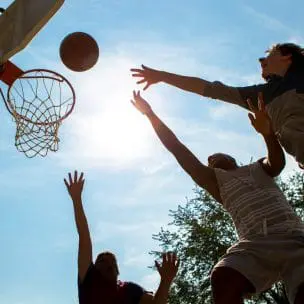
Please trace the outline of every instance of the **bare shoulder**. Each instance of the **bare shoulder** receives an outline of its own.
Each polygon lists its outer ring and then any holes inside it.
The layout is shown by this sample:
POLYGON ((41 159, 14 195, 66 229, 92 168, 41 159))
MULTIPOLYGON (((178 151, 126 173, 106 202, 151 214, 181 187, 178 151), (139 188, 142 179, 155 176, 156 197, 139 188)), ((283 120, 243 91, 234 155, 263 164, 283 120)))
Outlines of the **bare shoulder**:
POLYGON ((198 185, 202 187, 207 191, 208 191, 210 195, 214 197, 217 201, 221 203, 221 197, 217 179, 215 169, 209 167, 204 165, 201 165, 200 170, 201 171, 198 175, 198 177, 196 181, 198 185))

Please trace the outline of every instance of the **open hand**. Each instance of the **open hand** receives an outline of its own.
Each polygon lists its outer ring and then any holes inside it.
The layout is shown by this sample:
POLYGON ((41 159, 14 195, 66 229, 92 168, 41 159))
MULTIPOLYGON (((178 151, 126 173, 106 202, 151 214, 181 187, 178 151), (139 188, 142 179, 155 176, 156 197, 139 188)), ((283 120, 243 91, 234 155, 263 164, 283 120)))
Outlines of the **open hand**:
POLYGON ((133 91, 133 100, 131 100, 131 102, 142 114, 146 115, 152 112, 151 106, 149 105, 147 101, 142 98, 140 94, 140 91, 133 91))
POLYGON ((137 84, 147 83, 146 84, 143 90, 145 90, 151 85, 157 83, 161 81, 161 71, 155 70, 150 68, 143 65, 142 64, 142 69, 131 69, 131 72, 133 72, 132 76, 142 78, 141 80, 137 81, 137 84))
POLYGON ((162 262, 161 266, 157 261, 155 261, 155 265, 160 275, 162 281, 171 284, 177 273, 179 266, 179 261, 175 253, 169 252, 163 254, 162 258, 162 262))
POLYGON ((81 198, 81 196, 84 184, 83 173, 81 173, 79 179, 78 177, 78 173, 75 169, 74 174, 74 179, 72 179, 72 176, 70 172, 68 175, 69 180, 68 182, 65 178, 64 181, 64 182, 70 195, 72 199, 73 200, 77 200, 81 198))
POLYGON ((255 108, 252 104, 250 100, 247 100, 248 105, 249 109, 254 113, 249 113, 248 116, 250 120, 252 125, 258 133, 262 134, 263 136, 267 136, 273 134, 273 130, 272 128, 270 119, 266 111, 265 106, 263 99, 262 93, 258 93, 258 109, 255 108))

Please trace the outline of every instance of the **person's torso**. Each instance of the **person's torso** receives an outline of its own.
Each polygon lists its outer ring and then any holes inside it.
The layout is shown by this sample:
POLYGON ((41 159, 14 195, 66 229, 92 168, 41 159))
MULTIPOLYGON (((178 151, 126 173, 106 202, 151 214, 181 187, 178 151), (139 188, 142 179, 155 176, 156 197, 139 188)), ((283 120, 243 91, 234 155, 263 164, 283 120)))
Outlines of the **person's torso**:
POLYGON ((293 128, 304 133, 304 77, 291 74, 283 78, 281 77, 277 77, 264 86, 263 98, 266 105, 266 109, 273 124, 274 131, 279 133, 283 127, 293 128))
POLYGON ((83 282, 78 286, 79 290, 79 304, 139 304, 143 291, 141 287, 133 283, 129 282, 124 282, 118 281, 116 285, 112 286, 106 285, 103 282, 94 266, 90 266, 90 268, 83 282))
POLYGON ((219 187, 224 207, 230 214, 233 220, 240 238, 248 238, 260 235, 295 232, 299 230, 304 232, 304 225, 296 215, 283 194, 271 177, 267 175, 261 167, 259 162, 251 165, 238 168, 238 170, 218 172, 217 176, 219 183, 219 187))

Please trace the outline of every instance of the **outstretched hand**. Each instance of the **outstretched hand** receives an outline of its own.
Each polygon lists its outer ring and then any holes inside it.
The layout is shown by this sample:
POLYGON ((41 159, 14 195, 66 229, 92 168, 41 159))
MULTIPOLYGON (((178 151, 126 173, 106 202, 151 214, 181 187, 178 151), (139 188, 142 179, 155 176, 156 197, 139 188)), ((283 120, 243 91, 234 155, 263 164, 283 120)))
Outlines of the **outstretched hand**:
POLYGON ((258 93, 258 108, 254 107, 250 100, 248 99, 247 101, 249 109, 254 113, 249 113, 248 116, 250 120, 252 125, 258 133, 262 134, 264 136, 268 136, 273 134, 273 130, 271 125, 271 121, 266 111, 262 93, 258 93))
POLYGON ((177 273, 179 266, 179 261, 175 253, 169 252, 162 254, 162 264, 160 264, 156 261, 155 260, 155 265, 160 275, 162 281, 166 283, 171 284, 177 273))
POLYGON ((150 86, 161 81, 161 71, 156 70, 142 65, 142 69, 131 69, 131 72, 133 72, 132 76, 138 78, 142 78, 141 80, 137 81, 137 85, 138 84, 146 83, 146 84, 143 90, 145 90, 150 86))
POLYGON ((146 115, 152 112, 152 108, 151 107, 146 100, 143 99, 140 94, 140 91, 133 91, 133 100, 131 100, 131 102, 142 114, 146 115))
POLYGON ((76 200, 81 199, 81 196, 85 180, 83 178, 84 174, 82 173, 81 172, 79 179, 78 177, 78 173, 75 169, 74 173, 74 177, 72 180, 72 176, 70 172, 68 175, 68 177, 69 181, 68 182, 65 178, 64 181, 64 182, 71 197, 73 201, 76 200))

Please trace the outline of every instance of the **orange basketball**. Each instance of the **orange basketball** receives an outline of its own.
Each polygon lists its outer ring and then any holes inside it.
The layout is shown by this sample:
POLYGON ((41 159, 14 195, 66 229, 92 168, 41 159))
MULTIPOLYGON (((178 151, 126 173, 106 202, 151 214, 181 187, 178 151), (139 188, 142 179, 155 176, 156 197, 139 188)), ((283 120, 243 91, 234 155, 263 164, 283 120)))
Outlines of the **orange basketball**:
POLYGON ((66 36, 63 40, 60 46, 60 56, 62 61, 66 67, 76 72, 80 72, 88 70, 93 67, 96 63, 98 59, 99 55, 99 48, 97 43, 93 37, 86 33, 80 32, 75 32, 66 36))

